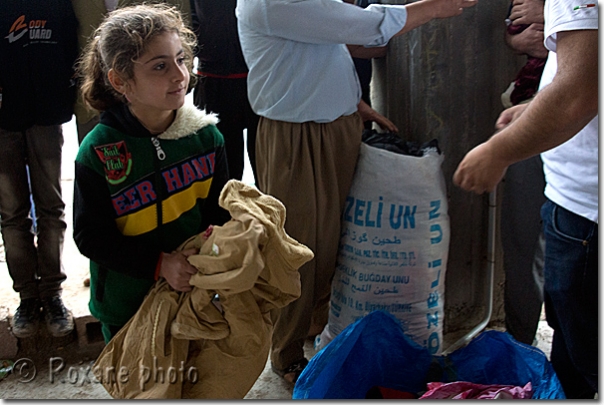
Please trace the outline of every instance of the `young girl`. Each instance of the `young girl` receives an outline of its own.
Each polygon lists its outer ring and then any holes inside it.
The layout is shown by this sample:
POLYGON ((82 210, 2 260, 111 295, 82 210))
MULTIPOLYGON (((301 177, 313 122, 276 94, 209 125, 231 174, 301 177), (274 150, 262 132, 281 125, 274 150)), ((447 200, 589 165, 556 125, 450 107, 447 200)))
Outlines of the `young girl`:
POLYGON ((221 225, 230 218, 229 213, 218 206, 218 197, 228 177, 223 138, 215 126, 217 118, 185 103, 185 95, 191 87, 192 52, 196 36, 184 25, 179 12, 164 5, 141 5, 115 10, 97 29, 85 52, 79 67, 82 77, 82 91, 84 98, 91 107, 101 112, 101 122, 84 139, 76 159, 74 199, 74 239, 81 253, 90 259, 91 286, 90 311, 102 323, 102 330, 106 343, 135 314, 149 289, 159 277, 163 277, 177 291, 190 291, 189 279, 197 270, 185 260, 194 251, 172 252, 186 239, 201 232, 211 224, 221 225))

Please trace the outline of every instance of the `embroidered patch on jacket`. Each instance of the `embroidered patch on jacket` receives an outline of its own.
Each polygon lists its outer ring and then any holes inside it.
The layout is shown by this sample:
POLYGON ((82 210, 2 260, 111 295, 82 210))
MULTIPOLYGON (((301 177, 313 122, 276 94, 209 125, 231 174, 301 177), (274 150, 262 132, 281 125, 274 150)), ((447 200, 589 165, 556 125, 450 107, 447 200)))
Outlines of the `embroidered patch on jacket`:
POLYGON ((97 155, 103 164, 107 181, 112 185, 119 184, 124 181, 125 181, 131 170, 132 164, 131 154, 128 151, 124 140, 116 143, 97 146, 95 148, 97 155))

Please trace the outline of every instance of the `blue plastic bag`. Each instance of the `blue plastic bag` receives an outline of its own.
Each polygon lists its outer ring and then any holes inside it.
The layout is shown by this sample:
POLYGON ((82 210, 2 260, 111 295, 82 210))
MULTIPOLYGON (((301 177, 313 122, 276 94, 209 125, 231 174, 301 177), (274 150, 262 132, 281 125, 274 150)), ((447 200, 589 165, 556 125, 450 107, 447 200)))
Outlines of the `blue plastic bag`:
POLYGON ((380 386, 411 393, 424 393, 427 382, 436 381, 446 382, 467 381, 482 384, 497 384, 523 386, 528 382, 532 382, 534 399, 565 399, 565 394, 553 369, 542 350, 517 342, 506 332, 490 331, 483 332, 466 346, 446 356, 433 356, 428 351, 405 336, 396 319, 390 314, 383 311, 374 311, 346 328, 329 344, 312 358, 294 386, 293 399, 363 399, 371 387, 380 386))

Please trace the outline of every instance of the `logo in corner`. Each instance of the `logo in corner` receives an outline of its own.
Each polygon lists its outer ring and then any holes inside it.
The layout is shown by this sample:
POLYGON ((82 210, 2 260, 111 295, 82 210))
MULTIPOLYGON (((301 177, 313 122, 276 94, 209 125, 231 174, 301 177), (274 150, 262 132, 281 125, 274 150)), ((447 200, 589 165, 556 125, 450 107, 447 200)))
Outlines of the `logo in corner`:
POLYGON ((21 38, 28 31, 27 26, 25 23, 25 15, 21 15, 21 16, 17 18, 11 27, 9 33, 6 37, 11 44, 21 38), (22 30, 21 33, 17 31, 22 30))
POLYGON ((130 173, 132 165, 131 153, 128 152, 125 141, 121 141, 116 143, 98 146, 94 148, 97 155, 103 164, 107 181, 113 185, 119 184, 126 180, 127 177, 130 173))
POLYGON ((576 5, 573 9, 573 11, 578 11, 576 10, 591 8, 596 7, 596 4, 594 3, 590 3, 588 4, 584 4, 577 6, 576 5))

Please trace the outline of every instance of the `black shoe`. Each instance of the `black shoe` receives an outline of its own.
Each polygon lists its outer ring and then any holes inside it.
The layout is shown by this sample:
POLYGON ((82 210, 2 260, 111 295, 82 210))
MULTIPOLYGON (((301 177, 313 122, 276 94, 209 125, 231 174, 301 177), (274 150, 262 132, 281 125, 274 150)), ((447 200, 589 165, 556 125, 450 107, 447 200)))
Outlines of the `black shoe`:
POLYGON ((286 381, 290 383, 295 384, 302 372, 309 363, 307 359, 304 358, 294 363, 285 369, 280 370, 274 367, 271 362, 271 370, 277 374, 286 381))
POLYGON ((31 298, 27 299, 22 299, 20 305, 16 311, 14 316, 11 321, 12 333, 18 338, 27 338, 35 335, 38 330, 40 317, 40 310, 41 306, 40 301, 36 298, 31 298))
POLYGON ((44 314, 44 318, 49 332, 52 336, 57 337, 65 336, 72 332, 74 328, 74 320, 71 311, 67 310, 63 304, 63 303, 59 295, 42 298, 42 306, 44 314))

